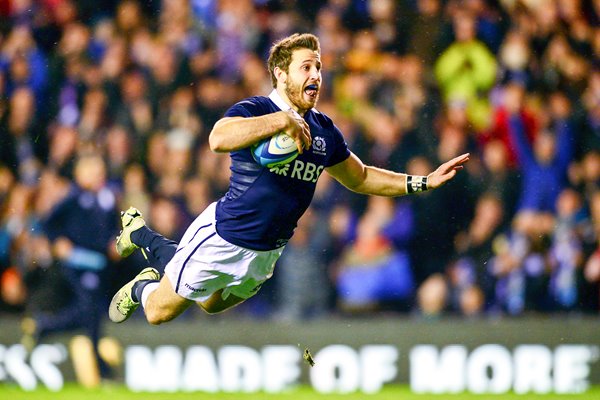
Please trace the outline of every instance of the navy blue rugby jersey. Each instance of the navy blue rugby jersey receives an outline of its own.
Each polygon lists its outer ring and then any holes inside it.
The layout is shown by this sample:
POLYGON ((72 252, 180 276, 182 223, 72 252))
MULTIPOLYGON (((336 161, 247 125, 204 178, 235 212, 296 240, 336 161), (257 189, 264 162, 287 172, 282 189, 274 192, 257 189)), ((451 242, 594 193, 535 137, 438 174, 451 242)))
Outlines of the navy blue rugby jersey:
MULTIPOLYGON (((329 117, 313 109, 307 112, 304 117, 310 128, 313 145, 288 164, 272 168, 263 167, 254 161, 249 148, 231 152, 231 174, 229 191, 219 201, 216 208, 216 228, 219 235, 230 243, 253 250, 271 250, 285 245, 291 237, 299 219, 307 209, 313 197, 317 181, 324 168, 334 165, 348 158, 350 153, 342 134, 329 117)), ((236 103, 226 112, 225 117, 256 117, 289 108, 274 90, 269 97, 259 96, 249 98, 236 103)))

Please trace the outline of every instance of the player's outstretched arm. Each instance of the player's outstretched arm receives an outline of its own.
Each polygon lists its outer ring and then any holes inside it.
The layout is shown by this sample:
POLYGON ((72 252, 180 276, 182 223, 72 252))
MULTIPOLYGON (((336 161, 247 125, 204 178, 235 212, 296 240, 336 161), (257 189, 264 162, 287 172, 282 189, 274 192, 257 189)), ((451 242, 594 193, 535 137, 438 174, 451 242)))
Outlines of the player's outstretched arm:
POLYGON ((398 196, 438 188, 453 178, 469 159, 470 154, 466 153, 444 163, 426 177, 408 175, 378 168, 371 166, 365 166, 357 156, 352 154, 346 160, 328 168, 327 172, 338 181, 349 189, 358 193, 385 196, 398 196))
POLYGON ((250 146, 259 141, 270 137, 279 132, 284 132, 294 139, 301 154, 303 149, 309 148, 311 140, 310 131, 308 126, 304 120, 290 111, 281 111, 275 113, 254 117, 225 117, 219 120, 214 126, 209 136, 209 144, 212 151, 219 152, 229 152, 239 150, 250 146))

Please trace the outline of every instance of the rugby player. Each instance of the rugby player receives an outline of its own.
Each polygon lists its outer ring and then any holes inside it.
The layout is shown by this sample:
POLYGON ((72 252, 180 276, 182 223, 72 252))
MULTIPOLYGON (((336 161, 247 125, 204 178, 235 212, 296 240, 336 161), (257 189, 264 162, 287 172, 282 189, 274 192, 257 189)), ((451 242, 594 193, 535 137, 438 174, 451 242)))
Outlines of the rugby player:
POLYGON ((349 150, 342 134, 329 117, 315 109, 323 83, 322 78, 319 39, 311 34, 294 34, 275 43, 270 50, 268 66, 274 90, 267 96, 258 96, 245 99, 232 106, 214 126, 209 137, 209 145, 214 152, 230 152, 231 162, 230 186, 226 195, 203 211, 187 229, 180 243, 176 243, 149 229, 138 210, 132 207, 122 214, 123 231, 117 239, 117 251, 124 257, 139 248, 150 252, 165 268, 162 278, 155 268, 146 268, 116 293, 109 307, 109 318, 116 323, 126 320, 141 303, 148 323, 157 324, 172 320, 195 302, 208 313, 216 313, 237 305, 255 294, 265 280, 271 277, 276 262, 292 235, 298 221, 310 204, 319 176, 325 171, 350 190, 367 195, 399 196, 438 188, 453 178, 469 158, 469 154, 464 154, 444 163, 427 176, 413 176, 365 165, 349 150), (263 167, 253 160, 250 150, 251 145, 283 131, 294 140, 299 152, 298 157, 285 166, 274 168, 263 167))

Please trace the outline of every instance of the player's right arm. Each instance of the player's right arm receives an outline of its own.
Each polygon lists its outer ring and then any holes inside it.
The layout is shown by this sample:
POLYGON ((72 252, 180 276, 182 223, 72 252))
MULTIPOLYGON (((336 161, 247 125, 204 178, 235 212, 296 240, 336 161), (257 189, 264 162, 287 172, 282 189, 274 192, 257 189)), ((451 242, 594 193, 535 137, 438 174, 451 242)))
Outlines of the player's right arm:
POLYGON ((282 131, 289 135, 295 142, 301 154, 304 149, 310 148, 311 139, 309 127, 305 121, 290 111, 281 111, 256 117, 225 117, 216 122, 209 136, 209 144, 212 151, 217 152, 230 152, 242 149, 250 146, 259 141, 270 137, 282 131))

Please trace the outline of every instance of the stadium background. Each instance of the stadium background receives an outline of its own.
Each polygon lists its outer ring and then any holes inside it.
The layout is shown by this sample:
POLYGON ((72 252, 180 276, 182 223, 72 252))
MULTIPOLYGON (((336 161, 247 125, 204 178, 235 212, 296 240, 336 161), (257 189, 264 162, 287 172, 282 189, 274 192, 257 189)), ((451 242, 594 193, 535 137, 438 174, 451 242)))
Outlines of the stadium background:
MULTIPOLYGON (((451 317, 467 323, 501 322, 517 332, 508 349, 527 342, 557 346, 561 340, 529 337, 513 321, 551 320, 563 343, 598 345, 593 333, 600 300, 600 191, 600 72, 600 2, 565 0, 418 0, 240 1, 182 0, 145 1, 7 0, 0 2, 0 318, 3 346, 18 343, 21 317, 63 307, 70 297, 60 276, 61 257, 41 227, 48 212, 61 201, 73 181, 77 156, 95 154, 104 158, 108 178, 105 187, 116 196, 115 208, 140 207, 152 229, 177 240, 189 222, 208 204, 224 194, 228 181, 228 156, 210 153, 206 138, 214 122, 237 100, 272 90, 265 62, 270 43, 292 32, 313 32, 321 38, 324 86, 318 108, 332 117, 346 136, 350 147, 368 164, 423 175, 440 162, 468 150, 472 155, 467 168, 450 184, 438 191, 397 199, 369 198, 351 194, 323 175, 312 207, 302 220, 273 277, 253 299, 215 320, 258 320, 272 327, 341 320, 384 320, 436 329, 461 330, 461 325, 435 325, 451 317), (579 322, 588 335, 569 339, 579 322)), ((121 262, 105 252, 106 297, 132 277, 145 261, 140 257, 121 262)), ((202 344, 202 325, 213 323, 198 310, 190 310, 173 330, 197 327, 197 343, 202 344)), ((147 343, 154 331, 142 323, 133 327, 147 343)), ((362 330, 360 344, 378 343, 374 321, 372 339, 362 330)), ((81 224, 95 235, 115 234, 81 224)), ((437 345, 452 344, 451 334, 437 345)))

